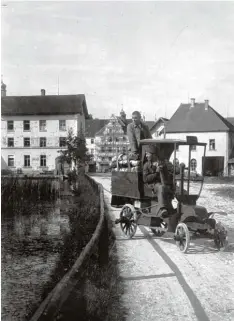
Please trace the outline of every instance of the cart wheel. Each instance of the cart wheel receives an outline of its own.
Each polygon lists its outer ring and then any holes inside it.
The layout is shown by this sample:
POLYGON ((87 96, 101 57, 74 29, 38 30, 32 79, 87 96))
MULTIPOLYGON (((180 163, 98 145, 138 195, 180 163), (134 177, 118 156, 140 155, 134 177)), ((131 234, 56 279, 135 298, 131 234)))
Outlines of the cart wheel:
POLYGON ((225 228, 221 223, 217 223, 215 227, 214 234, 214 240, 215 244, 218 249, 218 250, 223 251, 227 247, 228 241, 227 232, 225 228))
POLYGON ((130 204, 125 204, 120 213, 120 219, 125 221, 123 222, 121 222, 120 225, 121 229, 124 234, 126 238, 131 239, 135 234, 137 229, 136 216, 136 211, 132 205, 130 204))
POLYGON ((151 228, 151 232, 152 231, 154 235, 159 237, 164 235, 166 231, 167 229, 168 226, 166 222, 161 222, 159 227, 157 229, 157 227, 155 228, 151 228), (164 229, 166 229, 166 230, 162 231, 164 230, 160 230, 163 228, 164 229))
POLYGON ((189 247, 190 239, 190 234, 187 225, 184 223, 179 223, 176 228, 175 235, 174 237, 176 242, 177 247, 179 248, 181 252, 186 253, 189 247))

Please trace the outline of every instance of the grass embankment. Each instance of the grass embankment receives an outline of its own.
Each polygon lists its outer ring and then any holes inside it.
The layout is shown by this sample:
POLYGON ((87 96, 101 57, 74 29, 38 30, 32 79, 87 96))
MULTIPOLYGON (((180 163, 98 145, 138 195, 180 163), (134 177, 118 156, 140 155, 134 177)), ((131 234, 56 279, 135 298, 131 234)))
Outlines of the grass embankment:
MULTIPOLYGON (((112 223, 106 214, 106 239, 103 239, 100 246, 104 248, 106 247, 108 252, 108 261, 104 264, 100 264, 98 253, 98 248, 90 258, 85 268, 84 273, 73 290, 71 294, 61 309, 58 313, 56 320, 65 321, 113 321, 125 320, 126 311, 121 304, 121 297, 123 293, 123 285, 120 279, 120 275, 118 265, 118 260, 115 243, 115 237, 112 228, 112 223)), ((87 203, 90 199, 90 193, 88 197, 87 203)))
POLYGON ((1 207, 3 216, 11 217, 17 215, 29 215, 34 209, 38 207, 41 202, 50 202, 54 201, 58 197, 59 191, 54 185, 52 181, 47 179, 40 180, 24 179, 16 176, 6 177, 2 177, 1 184, 1 207))

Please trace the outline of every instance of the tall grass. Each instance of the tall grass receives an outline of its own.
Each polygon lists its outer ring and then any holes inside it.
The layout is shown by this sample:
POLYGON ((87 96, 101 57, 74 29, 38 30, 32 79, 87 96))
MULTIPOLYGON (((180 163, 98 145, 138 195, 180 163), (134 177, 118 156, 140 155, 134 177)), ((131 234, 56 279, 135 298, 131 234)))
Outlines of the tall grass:
POLYGON ((23 179, 19 177, 15 176, 7 177, 2 177, 1 184, 1 203, 2 215, 10 217, 19 214, 23 215, 24 214, 28 215, 34 209, 39 205, 39 202, 46 201, 54 201, 58 197, 59 191, 51 180, 47 179, 34 180, 30 179, 23 179))
MULTIPOLYGON (((70 183, 75 185, 74 190, 74 196, 72 196, 72 204, 69 205, 69 212, 67 213, 69 220, 70 233, 65 235, 63 241, 63 245, 59 251, 59 257, 56 265, 51 274, 50 279, 44 286, 41 296, 41 301, 45 300, 44 299, 69 270, 79 256, 81 252, 91 238, 97 226, 100 216, 100 210, 99 212, 100 204, 99 195, 84 175, 81 174, 77 176, 73 173, 69 179, 70 183)), ((37 307, 35 306, 30 308, 29 315, 31 316, 37 307)))

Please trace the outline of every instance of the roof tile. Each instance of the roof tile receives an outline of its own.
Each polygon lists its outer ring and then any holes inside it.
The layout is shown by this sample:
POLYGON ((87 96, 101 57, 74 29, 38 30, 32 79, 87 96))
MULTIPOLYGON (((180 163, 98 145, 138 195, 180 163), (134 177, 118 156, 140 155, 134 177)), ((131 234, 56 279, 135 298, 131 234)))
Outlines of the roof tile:
POLYGON ((234 131, 234 126, 224 118, 209 105, 208 110, 205 109, 205 103, 195 103, 195 106, 191 108, 191 104, 181 104, 169 121, 166 125, 166 133, 185 132, 205 132, 226 131, 234 131))
POLYGON ((40 115, 63 114, 75 114, 80 113, 84 110, 85 117, 88 117, 88 112, 85 97, 82 93, 78 95, 56 95, 34 96, 11 96, 1 97, 1 111, 2 115, 40 115))

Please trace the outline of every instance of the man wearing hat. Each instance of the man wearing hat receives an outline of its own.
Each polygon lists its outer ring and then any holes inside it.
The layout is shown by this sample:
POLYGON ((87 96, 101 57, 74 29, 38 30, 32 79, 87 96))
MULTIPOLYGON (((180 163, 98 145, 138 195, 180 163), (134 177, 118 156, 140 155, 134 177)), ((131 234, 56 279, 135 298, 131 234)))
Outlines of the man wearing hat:
POLYGON ((153 138, 152 137, 149 128, 141 119, 141 115, 139 111, 134 111, 132 114, 132 123, 128 124, 127 129, 127 133, 130 145, 130 149, 131 153, 132 156, 137 158, 139 154, 139 143, 141 139, 153 138))
MULTIPOLYGON (((163 217, 167 217, 168 213, 167 209, 173 210, 170 197, 172 192, 170 188, 166 185, 162 185, 160 171, 165 171, 165 164, 160 160, 159 156, 159 151, 156 146, 150 145, 146 149, 146 154, 145 154, 147 161, 143 167, 143 179, 144 183, 151 185, 151 183, 155 194, 157 195, 158 201, 161 211, 160 215, 163 217)), ((172 175, 168 170, 166 165, 166 173, 168 177, 172 175)))

